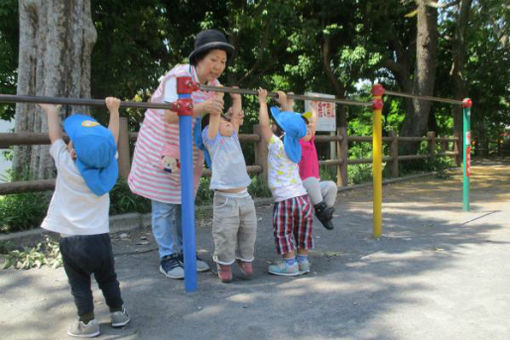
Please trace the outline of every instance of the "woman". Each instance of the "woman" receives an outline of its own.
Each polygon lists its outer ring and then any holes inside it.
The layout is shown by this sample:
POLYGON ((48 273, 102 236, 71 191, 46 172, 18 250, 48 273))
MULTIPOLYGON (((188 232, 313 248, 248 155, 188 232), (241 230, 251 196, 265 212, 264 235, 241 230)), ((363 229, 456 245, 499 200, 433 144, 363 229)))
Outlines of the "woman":
MULTIPOLYGON (((148 109, 138 136, 133 158, 132 167, 128 180, 129 186, 132 192, 150 199, 152 204, 152 231, 159 248, 160 262, 160 272, 169 278, 178 279, 184 278, 182 245, 181 202, 181 187, 180 172, 178 168, 179 132, 177 112, 166 110, 148 109)), ((150 101, 156 103, 173 102, 177 100, 176 77, 188 76, 198 83, 216 86, 220 85, 218 79, 224 71, 234 52, 234 47, 228 43, 223 32, 211 29, 200 32, 195 39, 195 47, 189 56, 189 64, 177 65, 161 78, 159 86, 152 96, 150 101)), ((194 106, 192 124, 193 129, 204 113, 218 114, 223 112, 223 96, 197 90, 192 96, 194 106)), ((194 191, 196 195, 203 166, 203 153, 193 144, 194 191)), ((197 257, 197 271, 208 271, 209 265, 197 257)))

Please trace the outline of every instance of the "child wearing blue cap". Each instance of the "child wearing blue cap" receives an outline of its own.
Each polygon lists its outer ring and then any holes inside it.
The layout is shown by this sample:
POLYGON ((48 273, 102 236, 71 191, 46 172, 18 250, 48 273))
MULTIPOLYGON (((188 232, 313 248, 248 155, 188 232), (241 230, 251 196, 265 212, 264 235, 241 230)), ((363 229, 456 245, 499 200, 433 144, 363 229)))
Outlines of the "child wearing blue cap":
MULTIPOLYGON (((302 150, 302 156, 298 165, 300 176, 311 200, 313 204, 316 217, 326 229, 330 230, 335 229, 332 220, 334 210, 334 206, 337 196, 338 189, 336 183, 332 181, 324 181, 320 180, 319 164, 315 142, 315 137, 317 122, 317 112, 313 104, 310 112, 305 113, 308 122, 306 136, 299 140, 302 150)), ((277 100, 283 109, 289 111, 293 110, 294 101, 287 98, 286 94, 282 93, 277 100)))
POLYGON ((109 96, 105 101, 110 113, 110 120, 108 130, 91 117, 83 114, 75 114, 67 118, 64 123, 64 128, 71 141, 66 145, 62 138, 62 131, 58 121, 59 105, 39 104, 46 113, 48 121, 48 132, 51 143, 50 153, 55 162, 57 173, 55 189, 45 218, 40 226, 47 230, 59 233, 61 237, 59 244, 65 270, 78 312, 78 318, 68 331, 68 335, 76 337, 93 337, 100 334, 99 324, 94 317, 94 308, 91 287, 91 275, 93 274, 104 296, 111 313, 111 326, 121 327, 127 324, 130 320, 122 299, 118 280, 115 272, 111 241, 109 235, 109 192, 117 181, 118 171, 116 156, 117 150, 116 144, 119 132, 119 112, 120 100, 109 96))
MULTIPOLYGON (((267 104, 267 91, 260 88, 258 92, 259 100, 259 122, 263 139, 268 143, 268 184, 273 196, 275 203, 273 211, 273 223, 275 244, 277 253, 282 255, 282 261, 268 266, 268 272, 275 275, 288 276, 294 276, 310 272, 310 264, 308 256, 309 250, 313 247, 312 228, 313 221, 312 204, 300 178, 298 164, 301 158, 301 147, 298 140, 306 135, 306 119, 297 113, 286 111, 281 111, 276 107, 271 107, 272 117, 276 124, 276 132, 271 129, 267 104)), ((279 95, 284 94, 280 90, 279 95)))
POLYGON ((242 113, 241 96, 237 94, 231 94, 232 100, 232 107, 228 110, 232 113, 229 117, 219 113, 206 115, 202 121, 204 127, 202 131, 202 138, 205 146, 211 156, 212 162, 211 168, 212 172, 210 189, 214 190, 213 209, 213 220, 212 231, 215 249, 214 248, 213 260, 217 263, 218 276, 222 282, 227 283, 232 281, 232 265, 236 260, 240 270, 245 278, 250 279, 253 272, 252 263, 254 259, 254 249, 256 236, 257 222, 255 208, 253 200, 247 189, 251 182, 250 178, 247 172, 246 165, 239 140, 238 133, 243 117, 242 113))

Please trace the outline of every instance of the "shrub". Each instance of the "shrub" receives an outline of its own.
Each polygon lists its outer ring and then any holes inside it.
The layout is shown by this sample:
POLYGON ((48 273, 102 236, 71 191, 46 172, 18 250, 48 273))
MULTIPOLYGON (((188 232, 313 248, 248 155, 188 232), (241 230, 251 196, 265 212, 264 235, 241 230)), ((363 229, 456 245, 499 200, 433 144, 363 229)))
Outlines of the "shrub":
POLYGON ((36 192, 32 193, 11 194, 0 198, 0 232, 5 233, 27 230, 39 226, 46 214, 47 209, 51 197, 49 192, 36 192))
POLYGON ((151 204, 150 200, 138 195, 132 193, 130 190, 126 180, 122 178, 119 178, 113 189, 110 192, 110 215, 122 214, 131 212, 146 213, 151 212, 151 204))
POLYGON ((272 195, 270 190, 262 178, 262 175, 258 175, 253 177, 250 185, 248 188, 248 190, 252 196, 253 197, 271 197, 272 195))

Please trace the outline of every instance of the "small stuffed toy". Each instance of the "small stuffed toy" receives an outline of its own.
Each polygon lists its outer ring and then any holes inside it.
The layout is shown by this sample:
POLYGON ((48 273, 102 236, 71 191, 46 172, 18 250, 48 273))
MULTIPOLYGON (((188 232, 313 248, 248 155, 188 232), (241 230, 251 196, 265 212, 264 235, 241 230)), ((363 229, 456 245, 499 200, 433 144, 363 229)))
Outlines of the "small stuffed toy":
POLYGON ((174 173, 180 171, 179 150, 176 145, 169 144, 165 144, 165 145, 162 151, 161 158, 159 164, 159 168, 169 173, 174 173))

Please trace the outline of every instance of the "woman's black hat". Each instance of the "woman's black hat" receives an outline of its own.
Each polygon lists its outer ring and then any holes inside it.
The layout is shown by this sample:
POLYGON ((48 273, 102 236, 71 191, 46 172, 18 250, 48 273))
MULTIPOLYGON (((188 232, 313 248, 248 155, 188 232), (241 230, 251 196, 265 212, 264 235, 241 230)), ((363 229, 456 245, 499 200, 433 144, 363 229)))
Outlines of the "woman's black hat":
POLYGON ((189 60, 191 64, 195 64, 195 58, 199 55, 201 55, 208 51, 215 49, 219 49, 224 50, 227 54, 227 58, 229 61, 235 50, 233 46, 229 44, 225 36, 221 31, 212 29, 202 31, 197 35, 195 40, 194 49, 189 56, 189 60))

